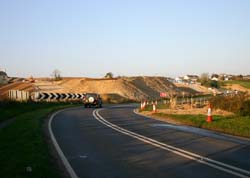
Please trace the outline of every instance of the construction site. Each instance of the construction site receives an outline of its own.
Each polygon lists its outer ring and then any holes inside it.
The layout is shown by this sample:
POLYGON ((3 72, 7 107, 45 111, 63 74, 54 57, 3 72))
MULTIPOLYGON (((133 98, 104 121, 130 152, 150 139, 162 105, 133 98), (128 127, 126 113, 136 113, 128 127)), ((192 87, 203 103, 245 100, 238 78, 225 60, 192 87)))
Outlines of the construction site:
POLYGON ((185 96, 206 95, 212 93, 205 87, 199 86, 193 87, 195 86, 176 85, 164 77, 124 77, 120 78, 105 79, 101 78, 100 79, 94 78, 63 78, 59 81, 54 81, 48 78, 24 79, 17 79, 13 80, 8 84, 2 85, 0 88, 0 100, 8 99, 10 90, 26 91, 30 93, 30 96, 34 95, 34 93, 81 93, 100 93, 104 101, 108 101, 116 103, 130 101, 153 100, 160 99, 160 93, 166 93, 165 97, 178 96, 185 96))

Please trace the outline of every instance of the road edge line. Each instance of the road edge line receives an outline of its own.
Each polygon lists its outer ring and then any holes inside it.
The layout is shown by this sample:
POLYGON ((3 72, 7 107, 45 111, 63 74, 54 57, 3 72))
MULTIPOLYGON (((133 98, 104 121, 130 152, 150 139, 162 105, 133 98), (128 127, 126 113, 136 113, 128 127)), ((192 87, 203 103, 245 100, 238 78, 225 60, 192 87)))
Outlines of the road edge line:
POLYGON ((52 114, 49 119, 48 125, 50 138, 52 142, 55 149, 56 149, 57 153, 61 160, 64 166, 69 174, 71 178, 79 178, 71 166, 63 152, 58 143, 56 139, 52 130, 51 124, 55 116, 60 113, 71 109, 64 109, 59 111, 58 111, 52 114))

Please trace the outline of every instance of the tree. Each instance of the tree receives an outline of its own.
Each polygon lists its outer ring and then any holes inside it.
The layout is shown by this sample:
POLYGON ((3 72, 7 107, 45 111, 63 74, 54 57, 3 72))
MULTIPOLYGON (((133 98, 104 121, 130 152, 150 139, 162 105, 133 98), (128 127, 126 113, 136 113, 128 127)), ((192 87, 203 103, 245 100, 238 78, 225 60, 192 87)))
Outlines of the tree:
POLYGON ((210 79, 209 78, 209 74, 207 73, 202 73, 200 77, 200 81, 202 85, 207 85, 209 83, 210 79))
POLYGON ((57 69, 55 69, 52 73, 52 77, 53 77, 55 81, 57 81, 62 79, 61 76, 61 72, 57 69))
POLYGON ((108 72, 107 74, 106 72, 105 78, 113 78, 113 76, 114 76, 112 72, 108 72))
POLYGON ((216 89, 220 88, 219 83, 218 81, 213 81, 213 79, 210 83, 210 86, 213 88, 218 88, 216 89))

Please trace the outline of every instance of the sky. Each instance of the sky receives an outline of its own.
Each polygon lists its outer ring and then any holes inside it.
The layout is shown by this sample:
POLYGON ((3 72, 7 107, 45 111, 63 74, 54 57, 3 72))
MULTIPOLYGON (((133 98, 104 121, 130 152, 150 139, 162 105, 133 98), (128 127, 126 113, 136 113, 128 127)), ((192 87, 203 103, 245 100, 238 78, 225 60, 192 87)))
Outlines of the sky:
POLYGON ((206 72, 211 73, 250 74, 250 0, 244 0, 41 0, 0 0, 0 68, 5 69, 9 76, 26 77, 49 77, 55 69, 60 70, 63 77, 103 77, 107 72, 111 72, 116 76, 156 75, 173 77, 188 74, 200 74, 206 72))

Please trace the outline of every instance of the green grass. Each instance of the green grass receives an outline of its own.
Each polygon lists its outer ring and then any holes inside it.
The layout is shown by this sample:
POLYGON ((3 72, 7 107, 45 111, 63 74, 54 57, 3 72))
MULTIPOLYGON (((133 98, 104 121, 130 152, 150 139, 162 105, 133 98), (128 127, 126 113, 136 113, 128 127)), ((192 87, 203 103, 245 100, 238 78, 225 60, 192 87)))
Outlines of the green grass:
POLYGON ((250 89, 250 81, 248 80, 235 80, 231 81, 226 81, 222 82, 222 86, 227 85, 237 84, 245 88, 250 89))
POLYGON ((16 105, 5 107, 6 111, 5 117, 13 116, 12 112, 14 113, 16 120, 12 123, 6 127, 0 130, 0 157, 1 177, 8 178, 25 178, 29 177, 36 178, 42 178, 46 177, 53 178, 59 177, 59 171, 55 169, 50 157, 48 145, 47 145, 43 136, 42 124, 44 123, 44 119, 52 112, 59 109, 71 106, 73 105, 59 104, 37 104, 34 108, 34 104, 26 104, 22 103, 16 107, 16 105), (32 166, 32 172, 30 173, 26 172, 26 166, 32 166), (25 110, 29 108, 33 110, 25 110), (23 110, 20 108, 26 108, 23 110))
POLYGON ((170 118, 180 122, 186 125, 212 130, 221 132, 233 135, 245 137, 250 137, 250 117, 234 116, 213 116, 213 122, 209 123, 206 122, 206 115, 179 115, 175 114, 171 115, 162 113, 154 113, 153 116, 157 116, 163 118, 170 118))
MULTIPOLYGON (((37 110, 44 108, 50 108, 48 107, 58 106, 58 103, 42 103, 28 102, 24 102, 6 101, 2 101, 4 102, 0 102, 0 124, 1 122, 19 115, 24 113, 32 111, 37 110)), ((60 105, 68 105, 68 103, 60 103, 60 105)))

